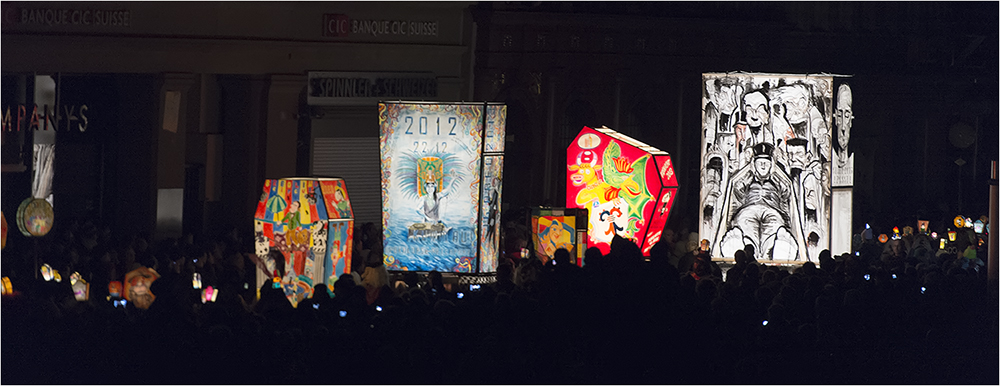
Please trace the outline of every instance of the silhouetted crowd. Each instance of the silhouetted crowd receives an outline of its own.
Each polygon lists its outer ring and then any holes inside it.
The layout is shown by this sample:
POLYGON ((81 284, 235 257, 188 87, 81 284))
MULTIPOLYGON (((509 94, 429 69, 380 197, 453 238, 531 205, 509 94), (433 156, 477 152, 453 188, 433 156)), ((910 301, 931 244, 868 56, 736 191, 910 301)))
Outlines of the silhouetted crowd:
POLYGON ((379 231, 371 224, 357 230, 353 273, 341 275, 331 294, 323 284, 296 308, 269 281, 257 288, 250 241, 234 231, 212 240, 170 239, 151 244, 141 237, 116 238, 107 230, 86 223, 49 236, 49 242, 4 253, 4 264, 17 264, 17 275, 10 275, 17 295, 2 298, 2 383, 255 384, 287 383, 358 384, 543 384, 547 383, 600 384, 900 384, 998 384, 998 304, 995 289, 987 284, 986 269, 961 253, 914 252, 914 243, 867 243, 857 255, 821 256, 819 262, 784 268, 755 257, 751 248, 736 253, 734 265, 714 263, 694 238, 666 236, 645 259, 636 244, 617 237, 606 255, 593 247, 585 252, 583 268, 574 265, 569 252, 560 249, 552 260, 502 257, 494 282, 480 285, 446 283, 440 272, 389 274, 381 262, 379 231), (149 288, 156 300, 145 310, 110 303, 106 284, 143 265, 162 274, 149 288), (63 274, 62 282, 44 281, 27 271, 33 253, 63 274), (75 271, 91 283, 89 301, 75 301, 67 279, 75 271), (215 302, 201 302, 201 291, 191 287, 194 272, 220 292, 215 302))

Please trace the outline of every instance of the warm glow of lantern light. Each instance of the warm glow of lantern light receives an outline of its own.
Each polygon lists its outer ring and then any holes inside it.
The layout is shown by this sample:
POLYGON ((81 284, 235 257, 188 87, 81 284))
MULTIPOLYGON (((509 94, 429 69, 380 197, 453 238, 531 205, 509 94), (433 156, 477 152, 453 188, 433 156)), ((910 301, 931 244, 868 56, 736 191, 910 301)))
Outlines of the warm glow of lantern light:
POLYGON ((946 240, 943 238, 941 238, 940 241, 939 249, 945 249, 946 247, 946 240))
POLYGON ((984 224, 982 220, 978 220, 974 222, 974 229, 977 234, 982 234, 984 229, 984 224))
POLYGON ((40 269, 42 277, 45 281, 50 281, 52 280, 54 276, 52 267, 48 264, 43 264, 41 268, 40 269))
POLYGON ((882 243, 886 243, 888 240, 888 236, 885 234, 880 234, 878 240, 882 243))
POLYGON ((217 298, 219 290, 215 289, 211 286, 208 286, 202 290, 202 294, 201 299, 202 303, 211 302, 215 302, 217 298))
POLYGON ((955 217, 953 222, 955 226, 960 228, 964 226, 964 221, 965 221, 963 216, 960 215, 955 217))
POLYGON ((894 227, 893 229, 893 233, 896 234, 898 234, 900 232, 898 227, 894 227))
POLYGON ((955 231, 948 231, 948 239, 950 242, 954 242, 956 240, 957 232, 955 231))
POLYGON ((194 273, 193 276, 192 280, 192 284, 194 289, 201 289, 202 285, 201 279, 201 275, 198 273, 194 273))
POLYGON ((938 238, 938 236, 937 232, 931 232, 931 238, 938 238))
POLYGON ((597 128, 583 127, 577 136, 567 148, 566 191, 566 208, 588 209, 587 246, 599 248, 604 253, 608 253, 614 235, 635 241, 643 255, 648 255, 651 248, 658 241, 673 204, 678 187, 676 175, 669 154, 605 127, 597 128))
POLYGON ((0 281, 2 281, 2 294, 5 295, 9 295, 13 294, 13 291, 11 282, 9 277, 4 276, 0 281))
POLYGON ((964 221, 964 226, 967 228, 972 228, 973 226, 973 221, 971 218, 967 217, 964 221))

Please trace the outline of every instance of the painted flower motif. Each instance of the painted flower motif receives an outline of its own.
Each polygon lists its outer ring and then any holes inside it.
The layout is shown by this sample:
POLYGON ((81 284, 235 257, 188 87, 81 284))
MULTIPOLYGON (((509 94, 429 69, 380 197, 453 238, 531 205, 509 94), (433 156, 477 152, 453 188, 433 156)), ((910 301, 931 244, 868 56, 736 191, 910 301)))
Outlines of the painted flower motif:
POLYGON ((633 168, 630 163, 627 157, 621 156, 623 157, 615 157, 613 158, 615 169, 619 172, 629 174, 633 172, 633 168))

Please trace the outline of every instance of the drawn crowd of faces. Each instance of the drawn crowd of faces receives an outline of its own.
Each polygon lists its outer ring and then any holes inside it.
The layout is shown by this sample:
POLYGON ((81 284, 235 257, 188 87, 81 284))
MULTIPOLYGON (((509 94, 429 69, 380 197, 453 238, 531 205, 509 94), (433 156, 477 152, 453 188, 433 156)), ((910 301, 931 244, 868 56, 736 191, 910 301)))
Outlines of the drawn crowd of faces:
MULTIPOLYGON (((800 219, 796 228, 786 223, 798 245, 805 245, 808 253, 799 253, 801 259, 816 260, 819 251, 826 248, 828 241, 830 190, 830 164, 833 149, 831 123, 833 115, 841 113, 833 110, 832 77, 820 77, 741 75, 705 75, 703 95, 703 124, 701 218, 700 236, 716 244, 734 226, 732 210, 724 210, 725 205, 736 206, 732 197, 735 178, 755 178, 755 173, 738 173, 752 166, 754 158, 753 145, 764 142, 773 145, 771 173, 781 173, 784 178, 774 180, 789 181, 794 185, 788 205, 793 206, 800 219)), ((775 256, 775 259, 795 260, 797 256, 775 256)), ((716 249, 716 257, 721 257, 716 249)))

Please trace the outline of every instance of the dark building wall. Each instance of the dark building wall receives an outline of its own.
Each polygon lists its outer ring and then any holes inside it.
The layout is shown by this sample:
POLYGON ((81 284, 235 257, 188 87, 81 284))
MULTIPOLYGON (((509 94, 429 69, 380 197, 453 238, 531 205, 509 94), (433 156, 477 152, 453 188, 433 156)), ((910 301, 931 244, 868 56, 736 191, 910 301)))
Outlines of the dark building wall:
MULTIPOLYGON (((432 3, 263 2, 251 3, 206 2, 186 3, 117 2, 113 3, 4 2, 2 44, 4 74, 66 76, 64 97, 83 100, 112 101, 115 108, 96 113, 94 123, 115 125, 107 134, 56 137, 71 154, 55 157, 62 173, 56 173, 56 200, 64 199, 60 214, 114 224, 114 229, 160 237, 221 232, 234 228, 249 231, 263 179, 289 177, 310 172, 310 150, 316 130, 309 130, 312 111, 304 99, 309 71, 408 73, 428 73, 437 79, 438 100, 471 100, 472 24, 464 2, 432 3), (323 33, 325 15, 345 16, 352 20, 435 21, 436 34, 381 34, 357 32, 336 36, 323 33), (21 18, 24 11, 40 10, 128 10, 131 22, 127 25, 48 24, 21 18), (183 189, 182 225, 156 223, 160 189, 183 189), (181 93, 176 111, 168 109, 170 92, 181 93), (176 132, 163 129, 172 116, 177 121, 176 132), (114 115, 95 119, 114 110, 114 115)), ((30 171, 15 172, 4 166, 4 202, 15 187, 30 189, 30 171)), ((378 127, 374 101, 367 121, 378 127)), ((333 106, 335 116, 348 109, 352 107, 333 106)))
MULTIPOLYGON (((825 3, 803 2, 733 3, 667 2, 661 3, 497 2, 477 4, 474 11, 479 25, 476 66, 477 98, 511 101, 528 100, 524 128, 507 127, 510 133, 531 132, 530 144, 517 137, 512 148, 525 147, 554 154, 547 164, 540 153, 518 171, 524 183, 504 186, 530 186, 528 192, 505 192, 505 202, 515 205, 563 204, 565 137, 575 135, 581 125, 605 125, 672 153, 682 187, 670 222, 677 228, 696 220, 701 112, 701 73, 736 71, 803 74, 824 73, 851 75, 850 82, 855 91, 854 141, 861 155, 855 192, 855 220, 911 221, 907 216, 941 217, 961 209, 985 207, 988 160, 997 158, 997 38, 997 3, 825 3), (978 121, 977 148, 957 149, 948 142, 948 129, 959 122, 975 127, 978 121), (961 155, 970 164, 961 169, 952 162, 961 155), (554 103, 545 98, 549 86, 555 86, 554 103), (552 141, 545 144, 546 130, 555 130, 552 141), (553 184, 545 190, 543 179, 553 184), (957 192, 960 178, 964 191, 957 192), (973 158, 978 168, 973 176, 973 158)), ((520 177, 508 174, 508 182, 520 177)))

